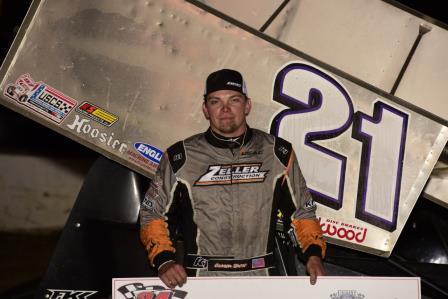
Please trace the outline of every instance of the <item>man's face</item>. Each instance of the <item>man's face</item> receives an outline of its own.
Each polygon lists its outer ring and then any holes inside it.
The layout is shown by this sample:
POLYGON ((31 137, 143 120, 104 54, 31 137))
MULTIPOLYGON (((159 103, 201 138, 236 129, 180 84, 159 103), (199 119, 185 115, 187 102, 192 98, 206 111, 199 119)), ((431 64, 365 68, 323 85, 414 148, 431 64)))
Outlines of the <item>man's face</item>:
POLYGON ((234 137, 242 135, 245 131, 246 127, 246 115, 248 115, 251 109, 251 100, 239 92, 231 90, 221 90, 210 93, 203 104, 203 112, 205 116, 210 122, 211 128, 216 132, 227 137, 234 137))

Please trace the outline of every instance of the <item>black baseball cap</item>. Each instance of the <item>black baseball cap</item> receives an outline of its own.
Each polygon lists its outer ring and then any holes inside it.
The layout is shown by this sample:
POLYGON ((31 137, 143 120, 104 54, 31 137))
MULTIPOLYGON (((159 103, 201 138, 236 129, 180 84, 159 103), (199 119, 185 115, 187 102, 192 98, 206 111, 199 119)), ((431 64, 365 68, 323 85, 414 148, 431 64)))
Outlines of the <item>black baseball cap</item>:
POLYGON ((210 74, 207 78, 204 93, 204 100, 207 96, 207 95, 215 91, 222 90, 234 90, 239 92, 247 96, 247 91, 245 82, 242 76, 238 71, 229 69, 221 69, 210 74))

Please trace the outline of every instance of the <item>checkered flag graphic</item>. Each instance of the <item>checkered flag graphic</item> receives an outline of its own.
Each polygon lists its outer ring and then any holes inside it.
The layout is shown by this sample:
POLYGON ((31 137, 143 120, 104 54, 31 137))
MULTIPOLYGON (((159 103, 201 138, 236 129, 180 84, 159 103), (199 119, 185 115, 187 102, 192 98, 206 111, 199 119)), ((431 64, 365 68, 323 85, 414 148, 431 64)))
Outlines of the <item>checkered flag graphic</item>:
POLYGON ((59 108, 59 110, 66 114, 72 109, 72 106, 66 103, 63 103, 59 108))
POLYGON ((118 288, 118 291, 124 295, 126 299, 127 298, 134 298, 134 292, 139 290, 143 290, 146 288, 140 283, 131 283, 118 288))
POLYGON ((123 294, 124 297, 128 299, 134 299, 138 297, 140 293, 147 292, 153 294, 148 297, 144 297, 142 298, 158 299, 158 293, 163 292, 170 292, 171 296, 163 298, 177 298, 181 299, 186 298, 187 292, 179 290, 171 289, 167 289, 161 286, 155 285, 149 286, 145 286, 141 283, 131 283, 118 288, 118 291, 123 294))

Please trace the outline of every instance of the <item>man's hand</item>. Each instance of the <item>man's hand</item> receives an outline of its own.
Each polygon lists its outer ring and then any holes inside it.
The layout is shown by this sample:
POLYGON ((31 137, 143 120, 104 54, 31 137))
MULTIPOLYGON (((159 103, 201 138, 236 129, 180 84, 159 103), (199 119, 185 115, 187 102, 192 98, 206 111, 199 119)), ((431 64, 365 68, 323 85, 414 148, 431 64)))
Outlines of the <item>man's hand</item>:
POLYGON ((317 276, 323 276, 325 275, 325 271, 321 258, 317 256, 310 256, 307 262, 306 267, 308 274, 309 272, 310 280, 310 284, 312 285, 316 284, 317 276))
POLYGON ((184 267, 178 264, 174 261, 171 261, 166 263, 161 266, 158 272, 158 275, 165 285, 170 288, 174 288, 177 286, 181 286, 186 283, 187 279, 187 275, 185 270, 184 267))

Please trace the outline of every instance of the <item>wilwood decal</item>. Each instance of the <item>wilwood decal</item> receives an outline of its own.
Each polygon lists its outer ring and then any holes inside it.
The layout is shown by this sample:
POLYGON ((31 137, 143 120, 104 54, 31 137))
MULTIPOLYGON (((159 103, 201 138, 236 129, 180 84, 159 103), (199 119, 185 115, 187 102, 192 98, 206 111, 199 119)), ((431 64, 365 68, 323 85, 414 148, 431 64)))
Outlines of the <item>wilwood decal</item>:
POLYGON ((353 242, 354 241, 359 244, 364 243, 367 233, 367 228, 350 224, 346 222, 325 218, 319 217, 319 221, 324 235, 335 238, 349 241, 353 242))

